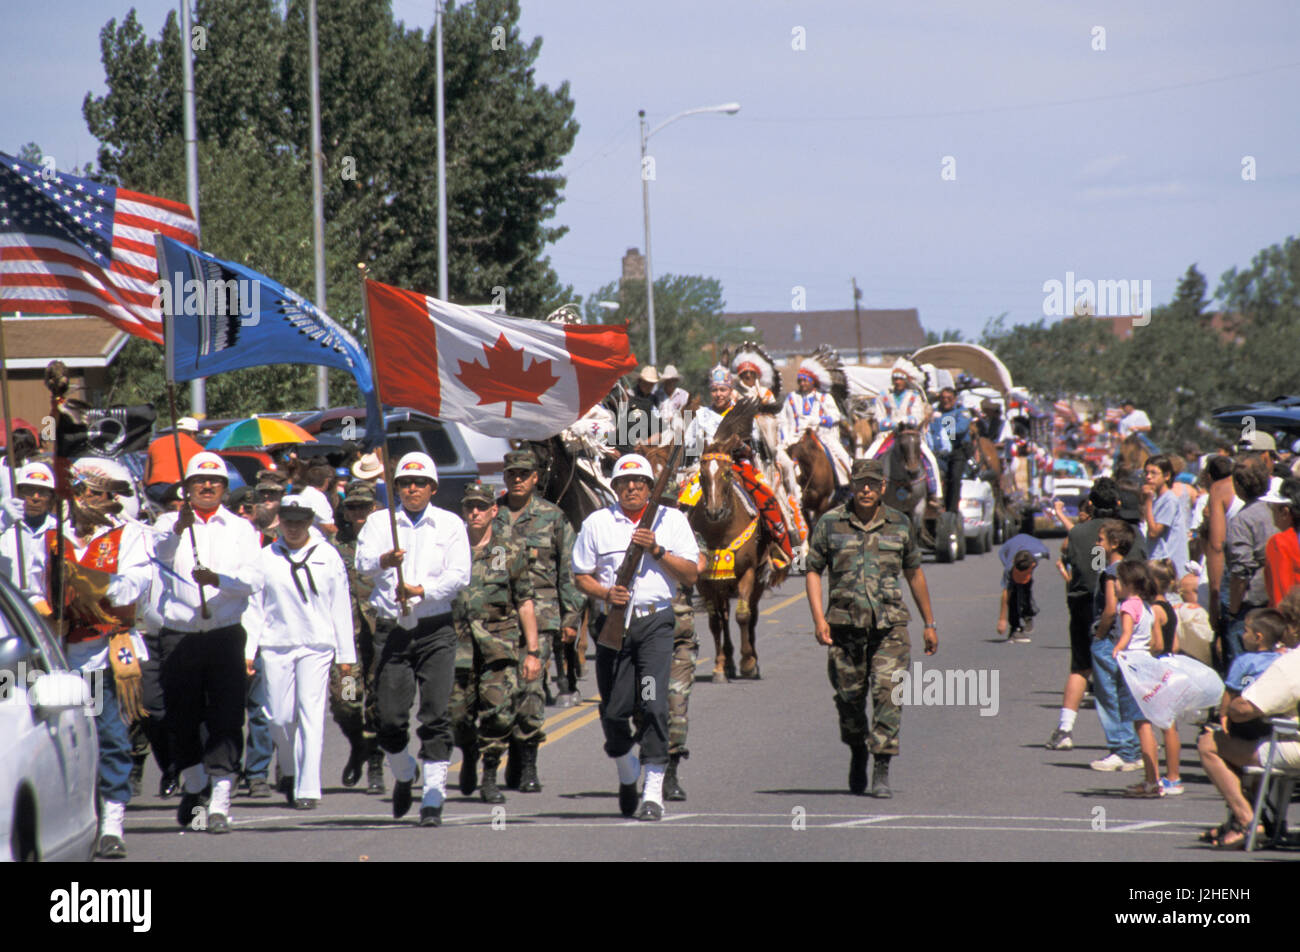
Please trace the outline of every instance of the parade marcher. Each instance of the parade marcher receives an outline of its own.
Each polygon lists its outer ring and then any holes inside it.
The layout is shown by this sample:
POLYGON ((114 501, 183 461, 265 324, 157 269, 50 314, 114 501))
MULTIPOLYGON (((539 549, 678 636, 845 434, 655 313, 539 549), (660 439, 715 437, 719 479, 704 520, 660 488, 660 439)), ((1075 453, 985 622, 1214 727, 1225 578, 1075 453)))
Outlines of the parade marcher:
MULTIPOLYGON (((528 552, 521 539, 511 539, 496 520, 498 508, 492 489, 478 481, 466 487, 461 502, 472 554, 471 581, 456 594, 452 608, 457 637, 456 674, 450 705, 455 740, 463 755, 459 789, 468 796, 477 786, 476 761, 481 750, 483 771, 480 793, 482 801, 496 805, 506 800, 497 783, 497 770, 516 724, 516 703, 526 697, 520 683, 540 680, 545 673, 535 609, 534 592, 528 552)), ((537 790, 535 769, 536 739, 529 741, 533 758, 529 793, 537 790)))
POLYGON ((259 533, 262 547, 270 545, 279 537, 278 513, 280 502, 285 493, 284 485, 270 478, 259 477, 254 487, 254 502, 252 522, 259 533))
POLYGON ((311 461, 306 467, 303 480, 306 485, 300 489, 298 493, 303 501, 314 513, 313 526, 328 536, 332 536, 336 531, 333 502, 330 498, 328 491, 335 478, 334 470, 324 459, 311 461))
POLYGON ((98 791, 100 830, 96 853, 103 858, 126 857, 123 828, 125 806, 131 798, 130 774, 133 766, 129 724, 143 715, 139 649, 143 646, 131 637, 135 604, 153 577, 140 527, 115 519, 122 507, 116 496, 132 492, 129 481, 121 478, 126 472, 108 460, 85 459, 75 462, 70 471, 74 498, 64 525, 63 568, 57 568, 58 530, 51 527, 42 546, 43 561, 29 580, 29 594, 44 590, 51 599, 53 574, 62 571, 65 652, 71 669, 102 678, 102 708, 94 718, 99 742, 98 791))
MULTIPOLYGON (((12 475, 17 476, 17 471, 21 471, 27 462, 39 453, 40 449, 36 434, 25 427, 17 427, 12 431, 13 457, 16 470, 12 475)), ((5 454, 0 454, 0 501, 11 496, 11 473, 5 454)))
MULTIPOLYGON (((920 431, 928 425, 932 411, 920 390, 913 382, 923 378, 918 368, 902 357, 894 363, 891 375, 891 389, 877 395, 873 407, 878 429, 878 434, 866 453, 867 458, 881 458, 891 447, 894 434, 899 427, 908 427, 920 431)), ((928 493, 933 504, 940 505, 941 477, 939 464, 926 440, 922 439, 920 445, 923 467, 926 471, 928 493)))
POLYGON ((159 562, 161 679, 174 760, 182 779, 182 796, 177 817, 182 827, 190 827, 209 779, 212 793, 207 807, 206 830, 215 834, 229 832, 232 786, 239 772, 246 693, 245 634, 241 621, 250 600, 263 585, 258 534, 251 524, 219 505, 229 481, 225 461, 207 451, 192 456, 184 477, 189 503, 178 512, 162 514, 156 523, 155 556, 159 562))
POLYGON ((894 698, 896 672, 908 670, 911 645, 906 627, 910 618, 897 578, 905 577, 924 622, 923 637, 927 656, 937 652, 938 638, 920 554, 906 516, 880 503, 886 475, 882 461, 858 459, 852 470, 854 497, 824 514, 812 532, 807 567, 806 592, 818 643, 829 647, 828 675, 835 694, 842 741, 851 748, 849 787, 854 794, 866 793, 867 750, 874 756, 871 796, 890 798, 889 764, 899 751, 901 708, 894 698), (829 607, 823 611, 821 572, 829 570, 829 607), (866 703, 869 694, 872 700, 871 724, 868 730, 866 703))
POLYGON ((178 485, 182 480, 182 474, 193 456, 204 450, 194 437, 200 428, 194 417, 181 417, 176 424, 176 433, 158 436, 149 444, 144 475, 145 495, 156 504, 161 504, 163 495, 170 486, 178 485), (180 447, 180 460, 178 464, 176 447, 178 442, 180 447))
MULTIPOLYGON (((775 565, 782 568, 791 564, 798 533, 792 518, 787 516, 788 507, 782 506, 779 497, 752 461, 750 447, 744 445, 733 453, 733 469, 756 506, 772 543, 770 556, 775 565)), ((730 371, 723 365, 717 365, 710 372, 710 406, 698 411, 687 431, 685 446, 686 454, 697 459, 706 445, 712 441, 723 419, 736 404, 736 393, 732 388, 730 371)), ((679 496, 679 505, 692 507, 699 501, 701 490, 697 472, 688 479, 679 496)))
MULTIPOLYGON (((691 586, 678 585, 672 604, 674 615, 673 649, 670 673, 668 706, 669 760, 663 779, 663 796, 665 801, 685 801, 687 797, 678 777, 681 761, 690 758, 687 746, 689 700, 693 688, 699 653, 699 642, 696 632, 691 586)), ((703 542, 696 533, 696 542, 701 554, 697 559, 697 572, 703 572, 706 565, 703 542)))
POLYGON ((686 425, 685 418, 685 410, 691 399, 690 393, 679 385, 681 376, 675 365, 668 364, 660 375, 660 381, 656 393, 662 431, 670 436, 673 442, 684 438, 686 425))
POLYGON ((388 501, 387 486, 384 479, 384 467, 377 452, 362 454, 353 464, 351 468, 352 479, 364 481, 371 485, 377 502, 380 508, 386 508, 388 501))
POLYGON ((943 499, 944 510, 957 513, 961 497, 961 486, 972 451, 972 422, 970 412, 957 404, 955 389, 946 386, 939 392, 939 410, 932 416, 926 436, 939 464, 944 492, 943 499))
POLYGON ((280 788, 291 805, 302 810, 315 809, 321 798, 321 768, 325 706, 331 666, 336 658, 346 678, 356 662, 346 568, 335 548, 309 533, 315 513, 298 495, 287 495, 279 508, 280 540, 261 550, 260 565, 265 585, 251 598, 250 624, 244 655, 249 678, 255 674, 254 658, 263 658, 271 729, 280 768, 280 788))
POLYGON ((331 669, 330 704, 333 717, 349 742, 350 753, 340 781, 349 788, 359 783, 361 764, 367 765, 367 795, 383 795, 386 791, 383 778, 383 752, 378 745, 378 718, 374 646, 373 641, 376 619, 375 610, 370 600, 374 583, 356 571, 355 562, 358 533, 372 512, 380 508, 372 485, 368 481, 356 479, 348 484, 341 510, 342 516, 338 533, 332 541, 347 567, 352 613, 352 624, 357 660, 349 675, 344 675, 338 663, 331 669))
POLYGON ((394 473, 394 488, 400 504, 395 513, 397 544, 395 548, 390 520, 374 513, 363 525, 357 540, 356 569, 375 585, 370 597, 377 614, 375 637, 380 745, 387 754, 394 779, 392 808, 395 819, 404 816, 410 809, 417 762, 407 750, 409 714, 419 684, 418 732, 423 786, 420 825, 440 826, 453 738, 448 704, 454 680, 457 636, 452 624, 452 598, 470 582, 471 556, 464 522, 451 513, 430 504, 437 487, 437 467, 427 454, 411 451, 399 460, 394 473), (403 575, 399 591, 398 567, 403 575))
POLYGON ((536 494, 538 461, 532 450, 524 449, 508 452, 503 460, 507 491, 501 507, 494 506, 493 538, 515 542, 523 548, 529 567, 533 593, 533 611, 540 640, 542 679, 519 678, 519 695, 515 704, 516 722, 511 739, 507 787, 526 793, 541 791, 537 770, 538 745, 544 741, 545 702, 543 681, 553 653, 561 670, 559 704, 569 708, 579 700, 576 691, 576 640, 585 599, 573 583, 571 561, 574 532, 561 509, 536 494))
POLYGON ((623 815, 651 821, 661 819, 664 773, 669 760, 668 697, 675 619, 671 604, 678 584, 693 585, 698 577, 699 548, 685 516, 677 510, 660 506, 651 528, 637 526, 649 502, 654 473, 645 457, 629 453, 615 462, 613 484, 618 499, 612 506, 593 512, 584 522, 574 544, 572 565, 577 588, 602 604, 591 630, 599 633, 607 611, 625 612, 626 628, 623 643, 619 651, 597 643, 596 667, 606 754, 617 762, 619 782, 619 807, 623 815), (613 584, 630 543, 645 547, 636 574, 628 587, 613 584), (642 717, 638 736, 634 736, 628 722, 639 705, 642 717), (636 784, 645 763, 645 784, 639 809, 636 784), (640 740, 640 760, 631 749, 640 740))
POLYGON ((779 441, 785 451, 800 439, 805 430, 813 430, 832 461, 837 487, 849 484, 851 460, 839 438, 837 426, 842 416, 829 390, 831 382, 829 370, 813 357, 801 361, 797 377, 797 390, 788 394, 783 404, 780 416, 779 441))
POLYGON ((800 509, 801 492, 792 459, 781 443, 781 428, 778 416, 782 408, 772 388, 777 382, 777 371, 771 359, 759 345, 745 343, 733 357, 731 369, 736 394, 740 398, 750 398, 758 401, 759 409, 754 418, 751 444, 758 451, 758 471, 768 486, 772 487, 793 547, 800 547, 806 542, 807 532, 800 509))
POLYGON ((43 607, 45 615, 49 613, 45 592, 39 585, 33 586, 32 580, 38 575, 45 560, 45 535, 57 525, 52 513, 55 479, 51 470, 45 463, 28 463, 19 469, 17 475, 17 495, 5 500, 5 509, 0 516, 0 571, 18 588, 26 581, 24 592, 34 608, 43 607), (18 545, 23 555, 24 573, 20 576, 17 565, 18 545))

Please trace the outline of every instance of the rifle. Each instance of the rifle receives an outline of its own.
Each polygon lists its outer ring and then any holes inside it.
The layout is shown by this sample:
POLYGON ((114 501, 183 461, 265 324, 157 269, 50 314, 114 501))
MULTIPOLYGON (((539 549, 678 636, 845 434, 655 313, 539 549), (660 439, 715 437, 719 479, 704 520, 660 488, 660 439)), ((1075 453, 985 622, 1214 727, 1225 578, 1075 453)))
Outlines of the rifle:
MULTIPOLYGON (((684 442, 676 442, 668 463, 656 479, 651 490, 650 498, 636 528, 651 528, 660 506, 660 500, 668 481, 676 471, 684 448, 684 442)), ((622 647, 628 612, 631 606, 631 602, 624 606, 610 606, 596 643, 617 651, 622 647)), ((635 576, 644 552, 643 547, 632 541, 617 572, 614 586, 627 588, 635 576)))

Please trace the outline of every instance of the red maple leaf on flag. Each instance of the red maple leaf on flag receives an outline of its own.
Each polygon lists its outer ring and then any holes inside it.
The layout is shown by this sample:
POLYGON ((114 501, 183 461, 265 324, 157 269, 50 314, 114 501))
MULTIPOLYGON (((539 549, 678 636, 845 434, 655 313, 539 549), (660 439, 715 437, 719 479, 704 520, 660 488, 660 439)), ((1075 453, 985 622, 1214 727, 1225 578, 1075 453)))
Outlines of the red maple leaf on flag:
POLYGON ((512 349, 503 332, 492 347, 482 344, 487 365, 459 360, 460 370, 456 377, 479 397, 478 406, 505 401, 505 418, 511 417, 513 402, 541 404, 540 396, 561 379, 551 373, 552 360, 534 360, 531 366, 525 371, 522 347, 512 349))

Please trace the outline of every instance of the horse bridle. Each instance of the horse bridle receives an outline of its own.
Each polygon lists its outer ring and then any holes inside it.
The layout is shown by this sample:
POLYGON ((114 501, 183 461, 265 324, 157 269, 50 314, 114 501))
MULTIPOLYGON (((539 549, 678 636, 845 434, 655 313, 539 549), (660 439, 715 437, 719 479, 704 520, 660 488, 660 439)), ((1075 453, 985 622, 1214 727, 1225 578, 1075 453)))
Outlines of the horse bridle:
MULTIPOLYGON (((700 455, 701 469, 701 476, 703 471, 702 464, 707 461, 715 461, 724 463, 724 471, 728 483, 731 483, 731 467, 734 461, 732 457, 729 453, 721 452, 705 453, 700 455)), ((726 495, 729 502, 730 502, 731 493, 729 491, 726 495)))

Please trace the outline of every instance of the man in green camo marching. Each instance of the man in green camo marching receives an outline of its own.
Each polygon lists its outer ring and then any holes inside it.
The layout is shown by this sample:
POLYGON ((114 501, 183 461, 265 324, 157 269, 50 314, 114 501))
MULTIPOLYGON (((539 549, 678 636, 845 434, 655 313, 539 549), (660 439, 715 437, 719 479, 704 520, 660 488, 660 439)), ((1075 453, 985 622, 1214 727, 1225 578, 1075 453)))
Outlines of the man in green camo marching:
POLYGON ((359 665, 354 665, 350 676, 341 678, 338 665, 331 666, 329 696, 332 716, 350 743, 351 751, 342 776, 342 783, 350 788, 358 783, 363 763, 367 769, 367 795, 382 795, 386 792, 383 777, 383 752, 376 743, 378 726, 377 695, 374 682, 373 634, 376 619, 375 610, 368 600, 374 585, 372 581, 358 574, 355 568, 356 537, 367 517, 379 507, 373 487, 363 480, 354 480, 347 485, 342 511, 343 515, 333 542, 347 568, 352 606, 354 638, 359 665))
POLYGON ((471 548, 471 580, 453 600, 453 624, 458 635, 455 678, 449 706, 455 739, 463 754, 460 782, 462 793, 471 794, 476 784, 476 752, 481 752, 483 772, 480 793, 483 802, 495 804, 506 801, 497 784, 497 770, 516 723, 516 700, 522 696, 520 684, 539 680, 544 670, 539 644, 533 585, 526 548, 495 529, 498 510, 492 489, 479 481, 467 486, 461 501, 471 548))
MULTIPOLYGON (((572 652, 585 599, 572 582, 571 556, 575 533, 561 509, 537 495, 538 467, 536 456, 530 448, 509 452, 503 461, 507 492, 492 524, 495 537, 515 541, 526 552, 534 593, 534 606, 540 644, 543 677, 531 681, 521 678, 516 703, 516 721, 511 740, 506 786, 526 794, 542 790, 537 773, 538 745, 546 739, 542 729, 545 718, 545 675, 552 652, 562 660, 566 651, 572 652)), ((561 706, 572 706, 579 698, 566 691, 559 698, 561 706)))
POLYGON ((901 709, 892 696, 895 687, 894 672, 907 670, 911 655, 907 626, 910 617, 899 582, 900 573, 907 581, 925 624, 923 635, 926 655, 937 652, 938 640, 920 554, 907 516, 882 504, 885 475, 882 461, 857 459, 851 469, 852 498, 822 515, 812 533, 807 560, 806 591, 817 641, 829 647, 828 673, 839 715, 841 740, 851 748, 849 787, 852 794, 865 794, 868 744, 874 757, 871 795, 883 799, 891 796, 888 771, 891 758, 899 752, 901 709), (829 607, 823 612, 821 572, 829 570, 829 607), (872 699, 871 725, 868 733, 866 706, 868 690, 872 699))
POLYGON ((668 698, 669 730, 669 764, 665 772, 663 784, 663 796, 666 801, 684 801, 688 798, 678 779, 680 761, 690 756, 686 744, 688 725, 688 706, 698 660, 699 644, 696 634, 690 587, 679 586, 672 604, 675 620, 668 698))

